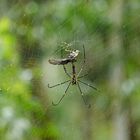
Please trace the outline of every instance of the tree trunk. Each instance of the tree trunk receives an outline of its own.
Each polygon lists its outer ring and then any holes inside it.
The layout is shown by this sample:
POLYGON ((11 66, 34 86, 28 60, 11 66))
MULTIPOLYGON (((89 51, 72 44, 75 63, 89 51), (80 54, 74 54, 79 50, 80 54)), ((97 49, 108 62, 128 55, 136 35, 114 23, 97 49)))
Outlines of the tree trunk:
POLYGON ((123 110, 122 105, 121 90, 120 92, 122 82, 124 78, 124 74, 123 55, 123 47, 121 31, 122 20, 123 16, 124 2, 123 0, 117 0, 119 1, 113 0, 109 9, 110 9, 109 14, 110 21, 112 22, 113 28, 112 26, 112 31, 109 38, 109 46, 111 50, 112 48, 112 57, 113 57, 111 67, 110 77, 110 81, 109 85, 113 99, 112 104, 112 124, 113 132, 112 139, 115 140, 129 140, 129 128, 128 113, 127 109, 126 111, 123 110))

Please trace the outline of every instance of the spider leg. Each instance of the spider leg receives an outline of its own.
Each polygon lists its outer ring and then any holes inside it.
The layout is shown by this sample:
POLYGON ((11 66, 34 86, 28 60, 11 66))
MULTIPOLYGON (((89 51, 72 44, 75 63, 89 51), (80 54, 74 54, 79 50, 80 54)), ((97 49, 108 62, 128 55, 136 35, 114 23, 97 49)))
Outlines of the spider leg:
MULTIPOLYGON (((65 72, 67 76, 68 74, 68 77, 71 77, 69 73, 67 71, 65 65, 63 65, 64 72, 65 72)), ((63 53, 61 49, 61 58, 63 58, 63 53)))
POLYGON ((98 91, 99 90, 95 87, 82 81, 81 80, 77 80, 80 82, 92 88, 93 88, 93 89, 98 91))
POLYGON ((84 60, 80 70, 77 75, 78 78, 83 69, 85 65, 86 56, 85 55, 85 48, 83 44, 84 57, 84 60))
POLYGON ((87 104, 89 109, 91 106, 89 103, 88 105, 85 99, 82 91, 78 82, 77 83, 78 87, 83 100, 86 106, 87 104))
POLYGON ((72 80, 68 80, 66 81, 65 81, 61 83, 51 86, 48 84, 48 88, 52 88, 66 83, 72 80))
POLYGON ((62 96, 58 102, 59 103, 56 103, 52 102, 52 105, 57 106, 62 100, 65 96, 71 84, 71 82, 70 82, 65 91, 65 92, 62 96))
POLYGON ((78 77, 79 79, 84 77, 88 75, 88 74, 88 73, 81 76, 78 77))
POLYGON ((64 72, 65 72, 67 76, 68 74, 68 77, 72 77, 71 76, 67 71, 65 65, 63 65, 64 72))

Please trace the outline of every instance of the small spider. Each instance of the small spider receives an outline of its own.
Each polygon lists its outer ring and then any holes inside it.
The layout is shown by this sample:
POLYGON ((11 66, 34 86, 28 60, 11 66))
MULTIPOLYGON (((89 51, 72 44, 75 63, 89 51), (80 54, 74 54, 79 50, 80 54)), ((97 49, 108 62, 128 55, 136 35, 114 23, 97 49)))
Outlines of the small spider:
POLYGON ((64 72, 66 73, 66 74, 70 79, 61 83, 51 86, 48 83, 48 87, 51 88, 53 88, 69 82, 69 83, 65 91, 65 92, 57 103, 52 102, 53 105, 55 106, 59 104, 65 96, 66 95, 68 90, 71 84, 72 85, 78 85, 78 87, 82 97, 85 104, 86 106, 87 104, 89 108, 91 105, 86 102, 82 91, 80 86, 79 82, 94 89, 95 90, 97 90, 97 88, 80 80, 79 79, 84 77, 88 74, 81 76, 79 76, 82 71, 85 64, 85 58, 86 60, 85 53, 85 48, 83 44, 84 58, 84 60, 80 70, 77 74, 76 71, 75 66, 75 62, 77 61, 77 56, 78 56, 80 51, 78 50, 66 50, 70 52, 67 58, 59 59, 49 59, 49 63, 55 65, 63 65, 64 72), (66 68, 65 65, 69 63, 71 63, 72 67, 72 75, 71 75, 68 73, 66 68))

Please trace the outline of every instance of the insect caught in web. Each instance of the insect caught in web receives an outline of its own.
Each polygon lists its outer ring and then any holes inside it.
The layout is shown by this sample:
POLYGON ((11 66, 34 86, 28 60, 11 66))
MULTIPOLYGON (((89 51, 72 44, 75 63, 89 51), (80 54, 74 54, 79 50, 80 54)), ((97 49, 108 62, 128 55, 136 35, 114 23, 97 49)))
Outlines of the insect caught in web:
MULTIPOLYGON (((71 62, 76 62, 76 59, 79 54, 80 51, 78 50, 73 50, 69 48, 71 45, 72 44, 68 44, 65 42, 63 42, 63 45, 66 45, 66 48, 64 48, 66 52, 69 52, 69 54, 66 58, 56 59, 49 59, 49 63, 55 65, 65 65, 69 63, 69 62, 73 63, 71 62)), ((62 50, 61 52, 61 58, 62 56, 62 50)))
POLYGON ((77 60, 77 56, 79 55, 80 51, 78 50, 67 49, 64 51, 68 51, 69 53, 67 57, 66 58, 58 59, 49 59, 49 63, 55 65, 62 65, 65 73, 70 79, 61 83, 59 83, 55 85, 51 86, 48 83, 48 88, 53 88, 64 84, 69 83, 64 93, 57 103, 52 102, 53 105, 55 106, 59 104, 65 96, 66 95, 68 90, 71 84, 72 85, 77 85, 83 100, 86 106, 87 105, 88 105, 89 108, 92 105, 88 104, 87 104, 86 99, 85 101, 84 95, 82 91, 79 83, 81 83, 97 91, 97 88, 91 85, 80 80, 82 78, 86 76, 87 76, 87 74, 80 76, 81 73, 85 65, 86 58, 85 53, 85 48, 83 44, 83 50, 84 54, 83 63, 79 72, 77 74, 76 72, 76 68, 75 63, 77 60), (72 69, 72 74, 70 74, 68 73, 65 65, 69 63, 71 63, 72 69))

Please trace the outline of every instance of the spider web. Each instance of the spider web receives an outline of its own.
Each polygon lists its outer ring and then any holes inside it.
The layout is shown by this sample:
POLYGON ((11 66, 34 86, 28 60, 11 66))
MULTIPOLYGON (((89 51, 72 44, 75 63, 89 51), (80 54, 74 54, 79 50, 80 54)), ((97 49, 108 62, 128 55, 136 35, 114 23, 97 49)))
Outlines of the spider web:
MULTIPOLYGON (((78 8, 73 8, 73 14, 60 25, 59 23, 58 27, 55 30, 56 42, 51 46, 52 50, 52 52, 48 55, 56 57, 61 57, 53 53, 54 49, 58 50, 54 52, 60 53, 61 48, 55 48, 60 45, 59 44, 59 43, 64 42, 71 43, 73 48, 76 49, 80 50, 81 54, 80 53, 80 58, 78 58, 78 68, 79 68, 83 60, 83 52, 82 47, 84 44, 86 51, 86 65, 84 70, 83 73, 88 73, 92 70, 94 71, 93 65, 95 65, 99 63, 108 57, 113 52, 112 48, 106 48, 102 49, 102 47, 100 48, 102 44, 101 40, 98 40, 98 33, 101 29, 104 24, 103 22, 100 22, 93 31, 84 33, 83 29, 85 28, 84 21, 81 20, 77 26, 77 24, 72 27, 71 31, 68 31, 68 35, 64 34, 65 25, 66 25, 73 20, 77 18, 78 18, 78 11, 81 7, 85 7, 80 3, 78 8), (90 55, 90 60, 89 58, 90 55)), ((62 139, 64 139, 70 137, 71 140, 70 133, 68 132, 72 131, 73 135, 73 139, 81 139, 82 135, 79 135, 80 132, 75 130, 85 129, 83 127, 87 127, 88 123, 88 121, 80 122, 81 123, 78 128, 75 124, 75 118, 73 118, 73 107, 77 109, 74 110, 79 110, 78 104, 83 107, 79 107, 83 110, 85 110, 85 107, 80 94, 78 90, 75 89, 78 87, 71 87, 68 92, 67 97, 64 97, 64 98, 61 105, 60 103, 60 107, 62 108, 65 113, 61 113, 66 117, 61 119, 63 120, 59 120, 60 129, 62 134, 62 139), (76 102, 80 102, 77 104, 76 102), (69 108, 68 110, 67 112, 67 108, 69 108), (75 99, 76 101, 72 100, 75 99), (72 103, 73 105, 70 104, 72 103)), ((48 79, 51 79, 51 82, 55 84, 56 83, 60 83, 65 78, 63 78, 65 74, 61 68, 62 72, 61 73, 59 72, 57 73, 60 69, 59 65, 58 67, 48 65, 48 67, 51 67, 49 72, 48 73, 53 73, 53 76, 49 77, 48 79), (58 69, 55 72, 52 72, 53 70, 54 69, 58 69), (55 81, 59 79, 57 82, 55 81)), ((54 97, 50 98, 54 101, 56 101, 60 99, 67 86, 68 85, 63 85, 55 89, 50 89, 49 91, 50 93, 55 91, 54 95, 50 95, 54 97)), ((91 92, 92 89, 85 87, 87 86, 81 85, 81 87, 86 97, 87 93, 94 94, 91 92)), ((93 83, 87 79, 86 82, 93 83)), ((55 119, 57 120, 57 114, 53 115, 55 116, 56 115, 55 119)), ((90 79, 94 80, 94 76, 90 79)), ((96 20, 97 16, 93 18, 96 20)), ((70 71, 71 67, 67 69, 70 71)), ((94 103, 91 104, 94 106, 94 103)), ((88 129, 92 129, 88 126, 89 127, 88 129)), ((95 94, 99 94, 97 93, 93 93, 95 94)), ((65 7, 64 4, 63 7, 65 7)), ((48 82, 50 83, 50 80, 48 82)), ((96 83, 96 81, 93 82, 96 83)), ((76 112, 75 115, 77 114, 76 112)))
MULTIPOLYGON (((69 33, 65 34, 64 32, 67 24, 72 21, 79 18, 79 13, 81 6, 82 8, 86 7, 86 3, 79 2, 79 6, 73 8, 73 14, 66 19, 62 24, 58 24, 58 26, 55 30, 56 40, 53 45, 54 46, 60 46, 58 45, 54 45, 54 44, 58 44, 61 42, 65 42, 73 44, 73 47, 81 51, 82 53, 82 47, 84 44, 86 51, 86 62, 85 71, 82 73, 89 73, 90 75, 91 76, 86 79, 86 82, 90 82, 94 81, 94 83, 101 81, 101 79, 105 79, 108 74, 107 72, 110 67, 112 64, 107 62, 111 60, 111 59, 114 54, 114 52, 117 52, 118 46, 114 44, 110 45, 111 44, 105 45, 105 41, 101 39, 101 32, 105 32, 106 34, 106 30, 110 30, 110 23, 108 21, 103 19, 108 15, 101 15, 105 17, 100 17, 96 16, 89 21, 89 22, 93 23, 92 20, 98 21, 93 30, 87 32, 82 29, 89 28, 85 26, 85 21, 81 19, 80 22, 76 21, 80 24, 73 25, 71 30, 66 31, 69 33), (98 81, 95 80, 97 79, 98 81)), ((75 130, 81 130, 85 131, 85 134, 88 130, 90 131, 92 130, 94 125, 92 127, 90 118, 91 119, 88 115, 89 111, 78 111, 80 110, 84 110, 82 104, 82 98, 80 102, 79 98, 80 94, 78 96, 78 90, 75 91, 75 87, 71 89, 70 90, 67 96, 72 96, 70 97, 65 97, 61 106, 63 109, 64 113, 61 113, 66 117, 61 119, 60 121, 60 128, 62 135, 62 139, 69 138, 69 136, 71 140, 71 135, 70 130, 72 130, 73 134, 73 139, 82 139, 82 135, 78 132, 75 130), (83 114, 82 118, 80 115, 80 124, 76 125, 75 126, 76 121, 75 118, 77 117, 73 117, 73 113, 78 117, 74 111, 73 108, 77 108, 75 109, 79 114, 83 114), (79 102, 80 106, 78 109, 78 103, 75 102, 79 102), (71 101, 73 104, 73 106, 71 106, 71 101), (84 118, 84 114, 86 117, 88 118, 84 118), (84 120, 87 119, 86 121, 81 121, 84 120), (72 93, 75 92, 74 94, 72 93)), ((94 2, 89 4, 94 4, 96 9, 99 13, 103 13, 106 9, 107 4, 102 1, 98 2, 94 2), (102 8, 98 5, 104 5, 102 8)), ((56 93, 53 97, 52 99, 58 101, 62 94, 63 94, 64 90, 67 86, 63 85, 63 86, 60 91, 61 95, 57 96, 59 91, 58 90, 60 89, 56 89, 56 93)), ((88 93, 93 94, 90 89, 82 85, 82 89, 85 94, 86 96, 87 94, 88 93)), ((94 96, 88 96, 93 99, 89 101, 91 101, 94 108, 92 111, 97 111, 96 107, 93 102, 96 98, 94 94, 94 96)), ((78 68, 79 68, 82 61, 82 57, 78 58, 78 68)), ((114 35, 112 42, 116 42, 117 39, 118 41, 118 36, 114 35)), ((103 94, 102 96, 102 101, 108 100, 103 94)), ((63 73, 59 73, 55 75, 61 75, 60 77, 65 74, 63 73)), ((63 9, 63 8, 68 5, 65 3, 66 5, 62 4, 64 6, 60 7, 63 9)), ((55 79, 53 83, 57 83, 55 81, 55 79)), ((58 48, 58 50, 61 49, 62 48, 58 48)), ((55 66, 52 66, 52 70, 53 68, 55 66)), ((58 11, 60 10, 58 7, 58 11)), ((55 119, 57 120, 57 116, 55 119)), ((105 36, 104 39, 106 39, 105 36)), ((94 13, 89 13, 92 14, 94 13)), ((56 21, 57 23, 57 18, 56 21)), ((106 35, 105 33, 104 36, 106 35)), ((51 77, 50 78, 52 81, 51 77)))
MULTIPOLYGON (((56 89, 48 89, 46 84, 56 84, 68 79, 67 78, 61 66, 56 66, 48 64, 48 59, 52 57, 56 58, 60 58, 62 48, 61 43, 64 42, 72 44, 71 48, 80 50, 80 54, 77 59, 76 66, 76 70, 79 70, 83 62, 83 45, 85 46, 86 54, 86 64, 81 74, 90 74, 82 80, 85 82, 92 84, 100 89, 104 83, 104 79, 106 79, 106 75, 109 75, 108 70, 111 63, 107 63, 111 60, 112 56, 117 48, 116 44, 107 46, 106 44, 106 35, 108 30, 110 30, 110 22, 107 18, 107 13, 108 3, 102 0, 98 1, 82 0, 77 2, 72 0, 68 1, 60 0, 36 3, 35 1, 27 2, 20 0, 13 6, 14 11, 9 5, 7 7, 3 5, 0 7, 5 7, 10 10, 6 13, 12 20, 16 20, 12 24, 11 30, 16 30, 16 34, 21 37, 17 39, 17 48, 19 49, 21 44, 26 44, 27 46, 23 49, 18 50, 19 59, 21 56, 23 61, 19 62, 21 68, 18 69, 20 79, 27 85, 33 81, 35 90, 41 85, 45 90, 41 96, 46 95, 48 100, 44 99, 39 100, 36 96, 33 95, 33 100, 34 109, 37 107, 38 117, 34 122, 38 125, 40 125, 42 121, 42 116, 46 117, 44 111, 49 114, 57 128, 61 139, 74 139, 76 140, 87 139, 88 134, 91 135, 96 133, 94 130, 96 124, 99 124, 97 120, 96 112, 103 117, 105 117, 101 114, 106 112, 104 111, 101 113, 96 105, 98 104, 96 101, 100 95, 99 102, 105 103, 108 99, 103 92, 97 93, 88 87, 81 84, 81 88, 88 102, 92 104, 93 108, 88 111, 83 102, 77 86, 71 86, 67 94, 59 106, 54 108, 51 104, 52 101, 58 101, 66 89, 67 85, 63 85, 55 88, 56 89), (43 81, 39 84, 34 78, 33 71, 36 71, 37 79, 43 81), (47 106, 45 109, 37 106, 42 101, 47 106), (39 70, 35 69, 34 66, 38 67, 39 70), (92 118, 95 114, 95 121, 92 118), (18 17, 22 16, 23 20, 18 17), (35 57, 37 65, 35 65, 35 57), (21 12, 15 12, 16 10, 21 12), (13 13, 11 17, 10 13, 13 13), (17 28, 20 24, 20 28, 17 28), (24 8, 27 3, 27 6, 24 8), (28 45, 25 43, 28 42, 28 45), (30 15, 32 15, 30 19, 30 15)), ((23 134, 25 129, 27 131, 31 125, 28 119, 23 119, 27 114, 25 113, 22 119, 17 123, 26 124, 21 127, 23 134)), ((139 48, 135 48, 131 54, 132 56, 139 52, 139 48)), ((71 75, 71 65, 67 65, 67 68, 71 75)), ((115 35, 112 41, 113 43, 119 38, 115 35)), ((34 130, 33 134, 38 134, 38 131, 34 130)), ((24 106, 28 111, 28 105, 24 106)), ((11 112, 11 108, 5 108, 11 112)), ((20 139, 25 136, 21 135, 20 139)), ((16 137, 14 134, 13 139, 16 137)))

